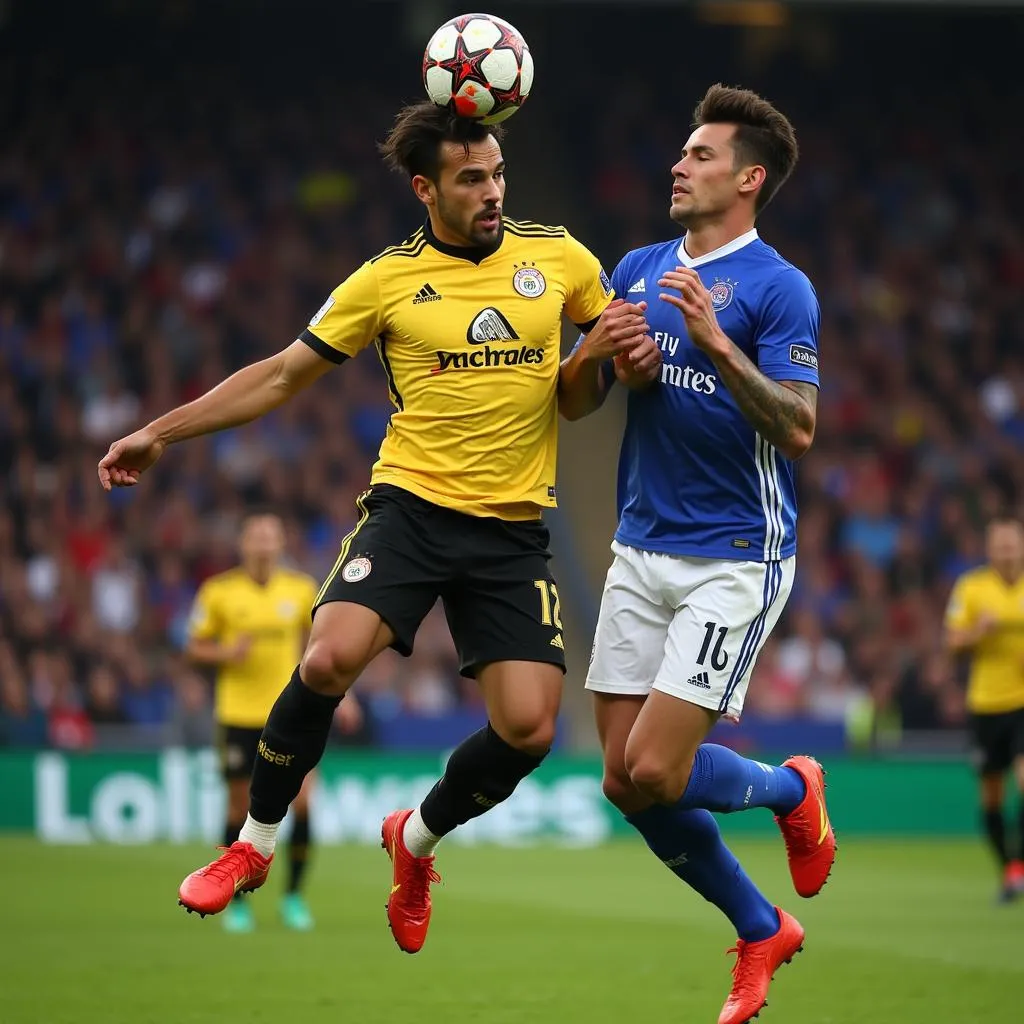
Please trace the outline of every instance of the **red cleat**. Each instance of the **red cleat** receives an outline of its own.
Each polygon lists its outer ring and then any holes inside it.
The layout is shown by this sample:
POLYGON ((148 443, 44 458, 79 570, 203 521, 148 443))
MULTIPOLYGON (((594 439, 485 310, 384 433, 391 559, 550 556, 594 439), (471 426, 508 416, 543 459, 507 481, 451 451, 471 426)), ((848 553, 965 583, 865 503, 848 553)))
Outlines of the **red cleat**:
POLYGON ((806 785, 806 795, 799 805, 785 817, 775 818, 785 840, 791 876, 796 892, 801 896, 807 898, 817 895, 827 881, 835 860, 836 842, 827 811, 825 796, 824 770, 813 757, 800 755, 788 758, 783 764, 799 773, 806 785))
POLYGON ((779 932, 767 939, 750 943, 739 938, 736 946, 727 952, 738 954, 733 970, 733 986, 719 1017, 719 1024, 745 1024, 757 1017, 767 1002, 766 995, 775 972, 781 964, 790 962, 795 955, 802 950, 805 933, 798 920, 776 907, 780 922, 779 932))
POLYGON ((189 913, 196 912, 202 917, 224 911, 237 892, 250 892, 264 885, 274 857, 265 858, 248 842, 236 841, 229 848, 219 847, 223 852, 218 859, 192 873, 185 878, 179 889, 179 902, 189 913))
POLYGON ((1004 874, 1004 880, 1007 886, 1018 891, 1024 891, 1024 861, 1015 860, 1010 862, 1006 867, 1004 874))
POLYGON ((393 862, 393 882, 386 907, 388 919, 395 940, 400 949, 410 954, 418 952, 425 942, 431 915, 430 884, 440 882, 440 877, 433 867, 435 857, 414 857, 405 846, 402 836, 405 823, 412 810, 394 811, 384 819, 381 832, 382 844, 393 862))

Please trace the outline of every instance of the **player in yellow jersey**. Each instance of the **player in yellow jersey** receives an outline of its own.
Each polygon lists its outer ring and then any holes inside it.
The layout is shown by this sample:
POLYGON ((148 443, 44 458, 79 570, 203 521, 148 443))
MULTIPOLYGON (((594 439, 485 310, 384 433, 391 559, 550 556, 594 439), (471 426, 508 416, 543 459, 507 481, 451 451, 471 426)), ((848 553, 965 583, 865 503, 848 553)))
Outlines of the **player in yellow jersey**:
POLYGON ((981 782, 981 800, 984 826, 1003 873, 999 900, 1009 902, 1024 892, 1024 527, 1018 519, 1000 518, 989 524, 986 539, 987 564, 962 575, 953 588, 946 614, 946 641, 951 652, 968 654, 971 661, 967 697, 981 782), (1012 769, 1020 800, 1018 840, 1012 846, 1007 837, 1004 816, 1004 778, 1012 769))
POLYGON ((366 665, 388 645, 408 655, 419 623, 441 597, 465 674, 477 678, 490 722, 453 751, 442 777, 417 809, 392 812, 384 821, 382 839, 393 866, 387 917, 399 947, 413 953, 423 945, 429 923, 435 846, 442 836, 501 802, 539 765, 552 745, 565 665, 558 592, 549 568, 548 534, 540 512, 554 505, 562 317, 566 316, 588 335, 573 363, 577 391, 584 361, 595 389, 602 361, 627 359, 637 378, 654 379, 661 356, 646 331, 643 305, 612 300, 610 283, 596 258, 563 228, 504 219, 505 169, 498 128, 455 117, 428 102, 403 108, 381 150, 390 165, 406 174, 428 217, 424 227, 367 262, 333 291, 296 342, 275 357, 242 369, 213 390, 114 444, 97 468, 103 487, 130 486, 172 443, 255 419, 372 343, 385 369, 395 409, 366 493, 358 501, 359 519, 317 597, 309 644, 267 720, 252 776, 249 813, 236 843, 216 861, 184 879, 178 899, 189 910, 213 914, 227 907, 234 893, 262 886, 270 867, 278 828, 306 773, 319 762, 337 704, 366 665))
MULTIPOLYGON (((222 771, 228 789, 224 847, 235 842, 248 810, 248 786, 262 731, 283 683, 304 648, 317 587, 311 576, 283 567, 284 527, 278 515, 255 511, 244 518, 239 539, 240 566, 206 580, 197 592, 190 620, 187 653, 193 661, 216 669, 215 710, 222 771)), ((293 818, 289 847, 289 877, 280 912, 286 926, 296 930, 309 930, 314 922, 300 890, 310 848, 309 797, 314 775, 308 774, 292 806, 293 818)), ((226 931, 247 932, 255 927, 248 905, 236 897, 224 918, 226 931)), ((359 728, 359 705, 350 699, 340 707, 344 727, 359 728)))

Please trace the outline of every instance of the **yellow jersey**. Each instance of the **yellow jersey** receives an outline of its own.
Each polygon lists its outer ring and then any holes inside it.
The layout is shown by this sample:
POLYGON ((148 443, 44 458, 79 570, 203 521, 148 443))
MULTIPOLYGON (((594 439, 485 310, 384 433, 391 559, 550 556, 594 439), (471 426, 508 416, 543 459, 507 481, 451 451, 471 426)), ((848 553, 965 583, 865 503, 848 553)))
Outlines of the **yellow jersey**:
POLYGON ((958 579, 951 594, 946 613, 946 625, 952 629, 970 629, 984 613, 994 618, 997 624, 971 651, 971 663, 966 704, 971 712, 982 714, 1002 713, 1024 708, 1024 576, 1011 585, 991 567, 985 566, 967 572, 958 579))
POLYGON ((215 716, 218 724, 250 728, 262 728, 276 699, 289 680, 300 658, 317 588, 315 581, 307 575, 287 569, 276 569, 263 586, 240 567, 205 580, 196 595, 189 624, 189 639, 212 640, 231 646, 244 636, 253 638, 246 658, 238 664, 225 664, 218 667, 215 688, 215 716))
POLYGON ((387 249, 364 264, 334 290, 300 337, 320 355, 339 363, 373 343, 384 368, 394 409, 370 482, 393 484, 433 503, 473 515, 515 520, 538 519, 542 508, 556 505, 557 391, 563 313, 579 326, 591 325, 611 301, 611 285, 598 260, 563 228, 505 219, 497 248, 479 250, 458 248, 438 241, 427 224, 404 242, 387 249))

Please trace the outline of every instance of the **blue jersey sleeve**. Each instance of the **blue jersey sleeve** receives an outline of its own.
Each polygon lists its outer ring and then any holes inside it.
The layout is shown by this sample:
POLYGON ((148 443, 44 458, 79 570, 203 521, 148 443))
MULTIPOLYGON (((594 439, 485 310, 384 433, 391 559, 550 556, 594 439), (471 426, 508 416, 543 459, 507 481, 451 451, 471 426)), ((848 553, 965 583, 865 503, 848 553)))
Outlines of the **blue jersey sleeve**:
POLYGON ((798 270, 793 269, 772 279, 766 288, 762 303, 762 314, 756 337, 757 365, 768 378, 778 381, 803 381, 819 385, 818 347, 820 312, 817 297, 809 280, 798 270))

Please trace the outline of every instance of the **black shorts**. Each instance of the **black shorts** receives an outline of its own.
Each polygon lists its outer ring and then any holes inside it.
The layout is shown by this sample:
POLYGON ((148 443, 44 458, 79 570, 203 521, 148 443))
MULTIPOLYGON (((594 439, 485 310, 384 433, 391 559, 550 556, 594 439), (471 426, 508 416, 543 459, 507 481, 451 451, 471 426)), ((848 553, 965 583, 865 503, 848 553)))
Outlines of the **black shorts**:
POLYGON ((1024 756, 1024 708, 1008 712, 991 714, 972 714, 971 720, 975 758, 980 774, 998 774, 1006 772, 1018 757, 1024 756))
POLYGON ((374 610, 395 634, 394 649, 408 657, 418 627, 440 596, 464 674, 474 678, 478 667, 494 661, 523 660, 565 666, 558 592, 549 568, 549 532, 541 520, 512 522, 493 517, 478 517, 438 506, 399 488, 380 483, 359 500, 361 519, 355 530, 345 540, 338 562, 325 584, 316 605, 340 601, 356 603, 374 610))
POLYGON ((227 780, 236 779, 247 779, 251 776, 257 755, 257 748, 263 732, 262 727, 246 727, 218 724, 217 731, 217 746, 220 760, 222 776, 227 780))

